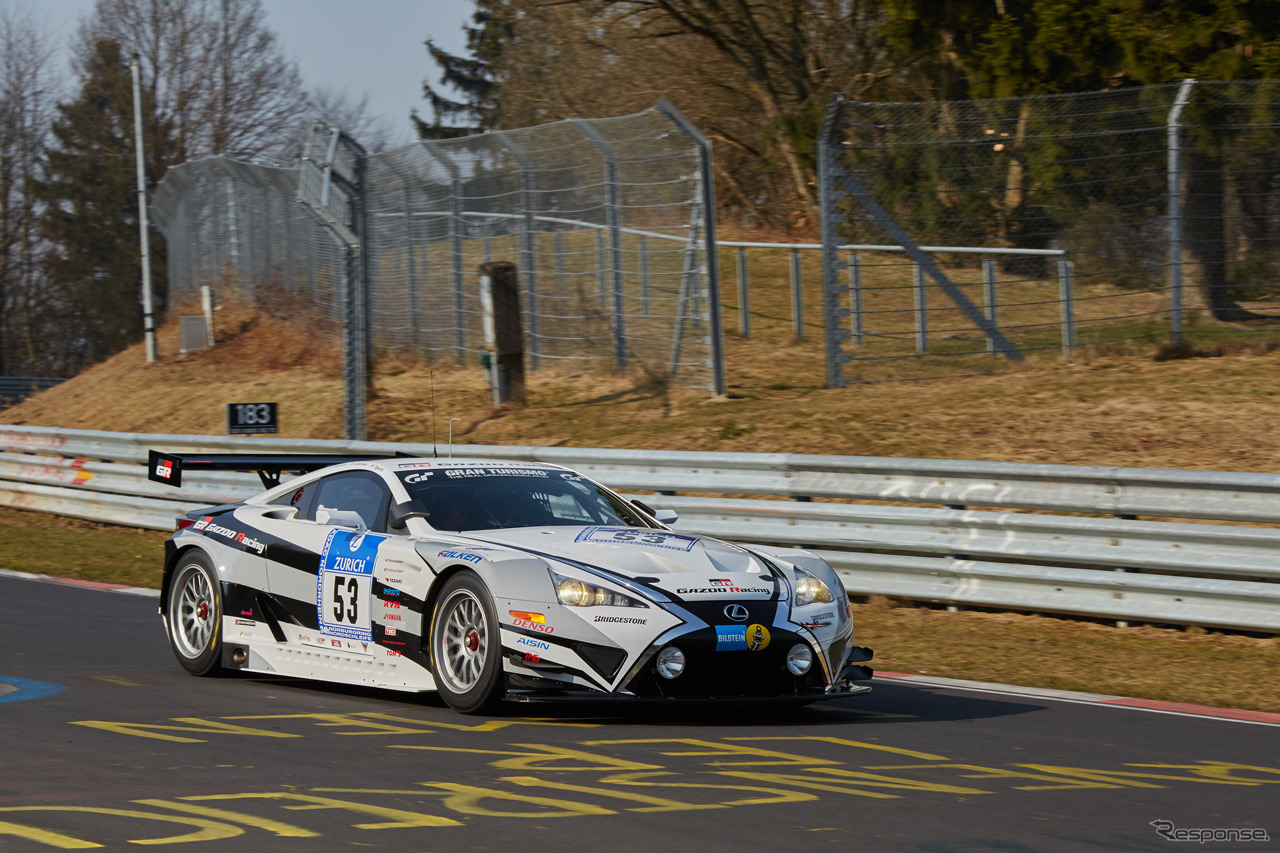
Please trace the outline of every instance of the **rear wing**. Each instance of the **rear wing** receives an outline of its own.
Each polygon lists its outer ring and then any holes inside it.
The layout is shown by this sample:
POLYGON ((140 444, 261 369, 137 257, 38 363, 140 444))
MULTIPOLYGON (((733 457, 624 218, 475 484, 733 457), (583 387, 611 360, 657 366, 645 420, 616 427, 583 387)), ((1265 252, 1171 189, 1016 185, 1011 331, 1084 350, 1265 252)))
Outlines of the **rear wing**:
POLYGON ((291 454, 287 453, 273 454, 190 453, 172 454, 149 450, 147 479, 180 488, 183 471, 249 471, 258 473, 265 489, 280 485, 282 475, 286 472, 301 474, 344 463, 356 461, 372 461, 397 458, 393 455, 291 454))

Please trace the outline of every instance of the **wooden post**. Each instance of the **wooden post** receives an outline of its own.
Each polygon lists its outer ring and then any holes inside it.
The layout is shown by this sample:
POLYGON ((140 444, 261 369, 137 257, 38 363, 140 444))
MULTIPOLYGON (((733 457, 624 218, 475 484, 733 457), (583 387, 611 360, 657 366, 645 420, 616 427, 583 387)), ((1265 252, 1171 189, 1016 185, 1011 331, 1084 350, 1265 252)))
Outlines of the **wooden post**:
POLYGON ((526 398, 523 333, 521 319, 518 272, 515 264, 503 261, 482 264, 480 268, 486 347, 489 351, 491 377, 493 388, 493 402, 498 405, 509 402, 523 404, 526 398))

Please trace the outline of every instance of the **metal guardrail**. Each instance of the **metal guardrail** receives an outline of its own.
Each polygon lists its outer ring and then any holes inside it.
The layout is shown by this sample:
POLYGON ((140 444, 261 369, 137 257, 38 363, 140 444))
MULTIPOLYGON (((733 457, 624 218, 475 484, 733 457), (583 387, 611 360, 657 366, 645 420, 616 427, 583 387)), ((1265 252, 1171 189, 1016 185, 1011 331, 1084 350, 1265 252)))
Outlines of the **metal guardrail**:
MULTIPOLYGON (((625 492, 654 492, 645 502, 678 511, 682 530, 744 541, 811 548, 832 563, 853 593, 1131 620, 1280 632, 1280 529, 1239 524, 1280 520, 1280 476, 1267 474, 790 454, 752 454, 466 445, 453 448, 459 456, 551 462, 570 466, 625 492), (724 496, 755 495, 793 500, 768 500, 724 496), (1047 513, 1088 513, 1099 517, 1047 513)), ((255 475, 229 473, 187 474, 181 493, 145 478, 146 451, 375 452, 432 455, 432 444, 118 433, 0 426, 0 504, 157 529, 171 529, 174 516, 191 508, 253 495, 262 489, 255 475)))

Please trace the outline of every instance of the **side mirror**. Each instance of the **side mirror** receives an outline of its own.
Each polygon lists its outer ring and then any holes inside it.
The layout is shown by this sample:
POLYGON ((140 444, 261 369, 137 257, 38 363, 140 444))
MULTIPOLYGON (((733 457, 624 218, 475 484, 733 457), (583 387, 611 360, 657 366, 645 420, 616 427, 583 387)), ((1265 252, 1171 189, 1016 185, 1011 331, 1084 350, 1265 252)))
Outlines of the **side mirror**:
POLYGON ((421 518, 426 519, 430 517, 430 513, 417 501, 412 500, 402 503, 398 503, 392 507, 389 520, 389 526, 396 531, 405 529, 407 520, 411 518, 421 518))
POLYGON ((359 513, 353 510, 342 510, 319 507, 316 513, 317 522, 324 525, 331 525, 354 529, 360 532, 368 531, 368 527, 359 513))
POLYGON ((648 515, 652 517, 661 524, 668 525, 673 523, 678 519, 678 515, 675 511, 667 509, 659 510, 655 510, 640 500, 632 500, 631 503, 636 507, 648 515))

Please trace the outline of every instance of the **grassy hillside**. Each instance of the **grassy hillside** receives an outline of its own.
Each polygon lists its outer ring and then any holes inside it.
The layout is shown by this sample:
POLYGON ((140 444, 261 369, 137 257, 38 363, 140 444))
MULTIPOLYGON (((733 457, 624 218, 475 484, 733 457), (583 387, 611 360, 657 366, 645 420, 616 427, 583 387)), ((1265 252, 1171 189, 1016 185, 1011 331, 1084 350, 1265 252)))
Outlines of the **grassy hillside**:
MULTIPOLYGON (((385 357, 377 361, 368 412, 370 439, 445 442, 451 418, 455 443, 468 443, 767 452, 778 451, 1254 471, 1280 470, 1280 430, 1274 429, 1280 394, 1280 351, 1243 345, 1218 357, 1156 361, 1149 352, 1048 361, 1019 368, 997 365, 998 373, 918 382, 855 385, 844 389, 823 389, 819 344, 759 333, 750 342, 730 335, 727 344, 729 394, 711 399, 701 390, 672 387, 641 374, 594 373, 553 368, 531 373, 529 403, 525 408, 492 407, 478 366, 408 363, 385 357)), ((160 361, 146 364, 141 344, 0 414, 0 422, 123 431, 222 434, 226 402, 279 401, 283 436, 342 438, 341 352, 303 328, 231 305, 218 312, 217 347, 180 357, 175 323, 159 330, 160 361)))

